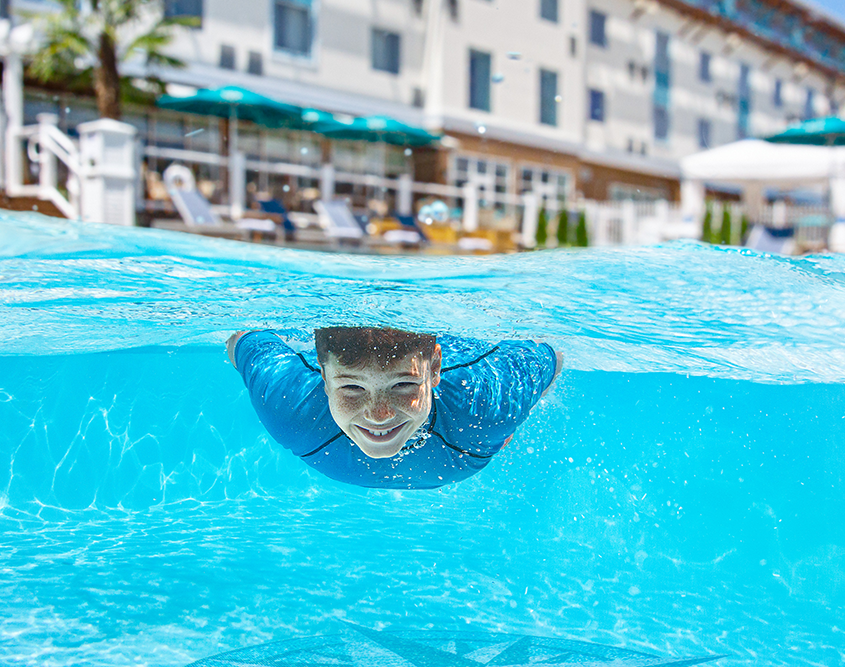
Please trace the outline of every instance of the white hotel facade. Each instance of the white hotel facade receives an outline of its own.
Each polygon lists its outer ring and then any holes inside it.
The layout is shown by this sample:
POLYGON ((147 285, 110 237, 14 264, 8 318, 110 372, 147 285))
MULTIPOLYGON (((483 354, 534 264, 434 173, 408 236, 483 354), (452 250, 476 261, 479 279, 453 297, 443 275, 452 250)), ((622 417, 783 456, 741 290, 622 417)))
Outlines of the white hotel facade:
MULTIPOLYGON (((530 190, 557 198, 620 199, 678 199, 680 158, 706 148, 779 131, 793 120, 839 112, 845 105, 845 26, 793 0, 240 0, 166 0, 169 14, 199 16, 201 27, 180 31, 169 51, 187 63, 186 69, 162 73, 174 88, 238 85, 293 103, 347 114, 385 114, 447 135, 442 147, 414 151, 410 158, 397 150, 389 156, 385 173, 412 169, 415 180, 456 185, 472 182, 484 191, 517 194, 530 190)), ((318 145, 309 148, 255 134, 252 150, 248 136, 240 146, 269 158, 316 163, 327 158, 318 145)), ((211 132, 183 142, 184 128, 168 129, 165 117, 133 119, 145 131, 191 148, 215 141, 211 132)), ((333 158, 339 169, 366 170, 373 159, 338 148, 333 158)), ((30 100, 27 115, 32 117, 45 103, 30 100)))

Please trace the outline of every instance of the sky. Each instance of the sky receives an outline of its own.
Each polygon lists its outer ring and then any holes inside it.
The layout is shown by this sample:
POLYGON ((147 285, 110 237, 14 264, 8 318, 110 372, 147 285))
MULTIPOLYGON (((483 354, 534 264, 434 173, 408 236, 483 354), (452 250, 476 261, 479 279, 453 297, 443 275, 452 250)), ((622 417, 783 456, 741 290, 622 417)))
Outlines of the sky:
POLYGON ((834 17, 838 18, 841 23, 845 23, 845 0, 810 0, 804 4, 815 5, 827 11, 828 14, 832 14, 834 17))

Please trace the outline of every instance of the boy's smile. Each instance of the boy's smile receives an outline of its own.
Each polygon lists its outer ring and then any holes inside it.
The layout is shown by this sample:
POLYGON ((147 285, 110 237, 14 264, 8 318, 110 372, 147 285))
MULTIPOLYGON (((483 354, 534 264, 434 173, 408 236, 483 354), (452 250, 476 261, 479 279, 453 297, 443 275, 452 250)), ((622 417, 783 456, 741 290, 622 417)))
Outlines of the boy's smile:
POLYGON ((398 453, 407 441, 425 422, 431 409, 431 390, 440 382, 441 356, 440 346, 436 345, 431 359, 427 359, 420 353, 412 353, 384 368, 374 361, 360 367, 343 366, 331 353, 321 369, 332 417, 344 433, 370 458, 388 458, 398 453))

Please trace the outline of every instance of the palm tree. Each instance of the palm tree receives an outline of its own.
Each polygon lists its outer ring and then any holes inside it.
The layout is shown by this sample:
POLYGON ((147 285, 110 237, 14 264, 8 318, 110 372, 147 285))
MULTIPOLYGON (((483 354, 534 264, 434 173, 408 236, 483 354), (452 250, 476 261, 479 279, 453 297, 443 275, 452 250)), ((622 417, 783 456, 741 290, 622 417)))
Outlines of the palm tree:
MULTIPOLYGON (((42 24, 44 41, 29 65, 30 74, 42 82, 69 82, 77 88, 93 86, 100 117, 120 119, 122 98, 130 98, 140 92, 130 82, 130 78, 120 76, 120 64, 132 59, 141 60, 148 66, 183 67, 183 62, 165 54, 163 50, 173 38, 173 28, 177 26, 197 26, 199 21, 194 17, 168 17, 164 15, 163 0, 90 0, 83 2, 76 0, 57 0, 61 11, 37 17, 42 24)), ((164 84, 157 76, 146 76, 148 82, 163 93, 164 84)))

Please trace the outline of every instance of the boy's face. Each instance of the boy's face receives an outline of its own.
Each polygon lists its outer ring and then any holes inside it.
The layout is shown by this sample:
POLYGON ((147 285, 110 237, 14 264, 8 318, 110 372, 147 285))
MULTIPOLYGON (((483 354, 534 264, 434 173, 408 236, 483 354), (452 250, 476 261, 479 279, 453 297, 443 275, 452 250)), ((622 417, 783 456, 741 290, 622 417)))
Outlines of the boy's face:
POLYGON ((405 443, 426 420, 431 409, 431 389, 440 383, 441 355, 440 345, 436 345, 432 359, 425 359, 421 353, 412 353, 383 370, 375 361, 359 368, 341 365, 331 353, 321 370, 332 416, 340 429, 370 458, 386 458, 396 455, 405 443))

